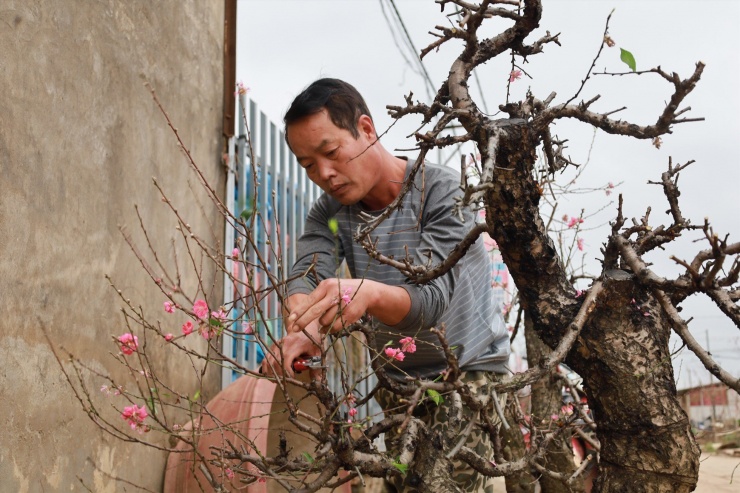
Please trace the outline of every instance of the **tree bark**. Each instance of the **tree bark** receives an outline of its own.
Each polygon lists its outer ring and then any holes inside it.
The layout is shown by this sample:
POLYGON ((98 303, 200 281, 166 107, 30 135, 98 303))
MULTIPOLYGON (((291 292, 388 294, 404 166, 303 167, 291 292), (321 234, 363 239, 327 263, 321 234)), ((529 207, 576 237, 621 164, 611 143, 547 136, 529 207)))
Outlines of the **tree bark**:
MULTIPOLYGON (((537 381, 531 385, 531 402, 530 419, 540 427, 545 427, 552 422, 551 416, 560 412, 562 405, 562 382, 551 375, 537 381)), ((570 477, 576 470, 572 448, 567 437, 554 439, 547 447, 544 466, 548 469, 570 477)), ((540 365, 547 357, 551 351, 538 337, 529 318, 525 315, 524 321, 527 358, 530 365, 540 365)), ((583 477, 579 477, 569 486, 559 480, 549 476, 544 475, 539 478, 542 493, 584 493, 583 477)))
POLYGON ((634 282, 632 275, 623 271, 608 271, 605 275, 605 295, 599 298, 599 305, 583 333, 583 345, 569 355, 568 361, 583 377, 588 398, 598 426, 597 433, 601 446, 599 472, 594 491, 666 492, 692 492, 697 483, 700 451, 691 432, 689 420, 677 400, 669 347, 670 328, 658 303, 649 292, 634 282))

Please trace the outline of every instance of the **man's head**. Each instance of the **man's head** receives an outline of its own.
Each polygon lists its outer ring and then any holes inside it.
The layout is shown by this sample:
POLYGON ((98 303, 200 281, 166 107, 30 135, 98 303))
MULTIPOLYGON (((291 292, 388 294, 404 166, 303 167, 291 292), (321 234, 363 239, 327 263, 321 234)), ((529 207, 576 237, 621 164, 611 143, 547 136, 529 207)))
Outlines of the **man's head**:
POLYGON ((324 78, 314 82, 295 98, 284 117, 286 140, 288 135, 290 125, 308 116, 326 110, 332 122, 339 128, 349 131, 355 139, 359 136, 357 125, 360 116, 366 115, 372 119, 370 112, 363 98, 357 90, 350 84, 338 79, 324 78))
POLYGON ((405 162, 389 154, 378 141, 376 129, 363 98, 352 85, 336 79, 322 79, 313 83, 295 99, 284 118, 286 141, 310 180, 317 184, 328 194, 344 205, 360 203, 373 210, 385 207, 396 195, 405 170, 405 162))

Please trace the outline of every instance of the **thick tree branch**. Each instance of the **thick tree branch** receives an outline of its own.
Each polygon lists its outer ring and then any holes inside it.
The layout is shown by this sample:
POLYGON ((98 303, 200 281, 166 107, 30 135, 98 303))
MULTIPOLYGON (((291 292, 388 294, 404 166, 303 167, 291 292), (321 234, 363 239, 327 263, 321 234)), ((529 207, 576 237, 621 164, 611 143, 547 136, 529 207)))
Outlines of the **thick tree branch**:
POLYGON ((674 93, 665 109, 653 125, 642 126, 619 120, 610 119, 604 114, 596 113, 588 110, 579 105, 572 105, 564 104, 551 107, 544 110, 534 118, 533 126, 538 129, 543 129, 555 120, 563 118, 573 118, 590 124, 610 134, 624 135, 642 139, 654 138, 667 133, 671 133, 671 125, 688 121, 696 121, 702 119, 677 119, 675 115, 680 114, 678 107, 683 100, 693 89, 700 78, 704 68, 704 64, 698 61, 694 72, 690 77, 682 81, 677 76, 670 78, 674 85, 674 93))
POLYGON ((729 387, 740 394, 740 378, 736 378, 717 364, 711 356, 695 339, 690 332, 687 323, 679 316, 678 312, 667 295, 658 289, 654 289, 653 292, 662 307, 664 312, 671 322, 673 329, 681 338, 686 345, 699 359, 708 371, 729 387))

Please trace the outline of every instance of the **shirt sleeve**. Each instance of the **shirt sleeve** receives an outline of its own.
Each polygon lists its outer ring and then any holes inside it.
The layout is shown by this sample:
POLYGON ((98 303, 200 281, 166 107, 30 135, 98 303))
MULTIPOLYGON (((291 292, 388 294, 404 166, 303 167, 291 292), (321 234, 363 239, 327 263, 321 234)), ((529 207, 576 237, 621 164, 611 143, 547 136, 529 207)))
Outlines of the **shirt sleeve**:
MULTIPOLYGON (((431 265, 435 266, 442 262, 461 241, 474 226, 474 214, 468 207, 463 208, 463 222, 458 215, 453 213, 454 197, 461 194, 459 187, 459 177, 450 170, 440 170, 436 180, 427 180, 422 207, 421 237, 418 246, 412 251, 416 265, 426 265, 431 257, 431 265)), ((411 309, 405 318, 394 327, 400 330, 407 330, 415 328, 428 328, 436 325, 447 309, 453 296, 459 276, 462 271, 461 263, 488 259, 466 255, 444 275, 421 285, 408 281, 403 287, 408 292, 411 299, 411 309)), ((489 268, 481 263, 480 268, 489 268)))
POLYGON ((319 282, 327 278, 336 277, 338 268, 345 256, 339 240, 331 231, 329 227, 329 220, 334 217, 339 207, 326 195, 322 195, 315 203, 309 212, 305 222, 303 235, 296 241, 296 261, 291 270, 287 293, 288 296, 298 293, 308 294, 316 288, 319 282))

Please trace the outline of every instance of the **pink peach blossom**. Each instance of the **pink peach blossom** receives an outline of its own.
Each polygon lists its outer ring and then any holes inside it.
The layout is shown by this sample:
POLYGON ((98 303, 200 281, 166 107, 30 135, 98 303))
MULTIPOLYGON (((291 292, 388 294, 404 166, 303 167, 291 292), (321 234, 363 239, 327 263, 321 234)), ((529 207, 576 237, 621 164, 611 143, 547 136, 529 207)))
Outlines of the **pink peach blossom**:
POLYGON ((174 313, 175 309, 175 304, 169 301, 165 301, 164 304, 164 308, 165 312, 170 313, 174 313))
POLYGON ((245 86, 244 82, 240 81, 236 84, 236 89, 234 93, 235 96, 244 95, 248 93, 250 89, 250 88, 245 86))
POLYGON ((357 409, 353 407, 354 408, 350 408, 348 412, 349 416, 354 417, 358 414, 358 410, 357 409))
POLYGON ((186 336, 192 333, 194 329, 193 323, 192 322, 188 320, 182 326, 182 334, 186 336))
POLYGON ((215 311, 211 312, 211 317, 215 319, 223 322, 227 317, 227 313, 222 309, 217 310, 219 311, 215 311))
POLYGON ((522 71, 518 69, 517 69, 510 71, 509 78, 509 82, 513 82, 519 79, 522 75, 522 71))
POLYGON ((235 260, 236 259, 240 256, 239 255, 240 252, 238 248, 234 248, 232 252, 232 256, 235 260))
POLYGON ((399 342, 401 346, 401 352, 412 353, 416 352, 417 347, 416 346, 414 338, 410 337, 404 337, 399 342))
POLYGON ((243 322, 242 325, 242 329, 245 335, 252 335, 254 332, 253 326, 252 326, 251 322, 243 322))
POLYGON ((226 468, 224 471, 225 474, 228 479, 233 479, 235 475, 233 471, 229 468, 226 468))
POLYGON ((168 333, 165 335, 165 339, 167 342, 171 342, 174 338, 174 337, 172 333, 168 333))
POLYGON ((121 415, 122 419, 127 421, 132 430, 141 429, 144 422, 148 415, 148 413, 145 407, 140 407, 134 403, 133 405, 125 407, 121 415))
POLYGON ((584 241, 582 238, 578 238, 577 241, 577 247, 579 251, 583 251, 584 249, 584 241))
POLYGON ((138 348, 138 337, 130 333, 126 333, 118 337, 118 343, 119 341, 121 351, 126 355, 130 355, 134 353, 138 348))
POLYGON ((203 319, 207 318, 209 310, 206 301, 199 299, 195 301, 193 308, 193 312, 198 318, 203 319))
POLYGON ((385 353, 388 358, 394 359, 398 361, 403 361, 405 357, 405 355, 401 350, 394 348, 390 348, 390 347, 385 349, 385 353))
POLYGON ((568 225, 567 223, 568 228, 572 228, 577 225, 582 223, 585 221, 581 218, 575 217, 571 217, 568 221, 568 225))

